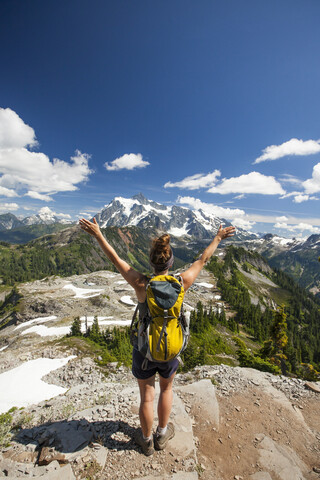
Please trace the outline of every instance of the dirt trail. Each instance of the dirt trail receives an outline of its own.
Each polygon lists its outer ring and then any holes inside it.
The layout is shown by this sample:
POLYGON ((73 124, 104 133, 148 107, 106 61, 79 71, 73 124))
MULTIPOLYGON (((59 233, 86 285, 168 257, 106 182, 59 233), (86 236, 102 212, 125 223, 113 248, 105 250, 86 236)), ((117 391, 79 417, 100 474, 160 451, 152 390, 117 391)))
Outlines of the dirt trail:
MULTIPOLYGON (((262 392, 260 388, 253 386, 240 393, 235 393, 227 397, 219 398, 220 418, 219 430, 209 428, 205 415, 199 414, 199 406, 194 406, 190 413, 195 416, 194 434, 198 439, 198 462, 203 468, 200 479, 207 480, 227 480, 241 477, 245 480, 255 473, 261 471, 266 471, 265 465, 261 463, 261 441, 266 436, 273 440, 276 444, 298 453, 300 460, 307 466, 304 475, 304 479, 318 479, 320 476, 313 472, 313 467, 320 467, 320 460, 319 451, 320 443, 316 436, 320 431, 320 419, 319 412, 320 398, 306 398, 300 401, 297 408, 302 407, 301 411, 306 423, 299 422, 294 414, 290 414, 287 409, 274 402, 272 396, 262 392), (307 426, 313 430, 314 434, 308 432, 307 426)), ((271 475, 272 480, 279 480, 283 478, 274 471, 271 475)))

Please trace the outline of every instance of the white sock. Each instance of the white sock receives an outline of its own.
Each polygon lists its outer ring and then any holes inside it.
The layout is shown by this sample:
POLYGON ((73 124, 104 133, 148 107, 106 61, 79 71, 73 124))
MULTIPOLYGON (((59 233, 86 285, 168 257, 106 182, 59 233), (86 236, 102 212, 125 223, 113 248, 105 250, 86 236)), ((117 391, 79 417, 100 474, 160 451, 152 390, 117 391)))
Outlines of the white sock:
POLYGON ((165 434, 167 430, 167 426, 166 426, 162 428, 159 425, 157 428, 157 434, 159 434, 161 436, 165 434))
POLYGON ((152 433, 149 437, 145 437, 143 434, 143 440, 146 441, 150 441, 152 438, 152 433))

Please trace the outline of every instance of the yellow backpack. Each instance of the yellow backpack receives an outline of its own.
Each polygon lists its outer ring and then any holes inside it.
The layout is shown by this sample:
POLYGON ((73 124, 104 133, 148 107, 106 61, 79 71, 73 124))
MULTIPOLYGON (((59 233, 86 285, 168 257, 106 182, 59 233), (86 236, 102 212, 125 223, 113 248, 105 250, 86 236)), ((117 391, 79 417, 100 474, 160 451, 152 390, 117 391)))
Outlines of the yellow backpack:
POLYGON ((137 315, 138 309, 138 305, 134 314, 131 325, 131 335, 132 343, 146 359, 142 368, 145 368, 148 360, 155 362, 166 362, 179 356, 186 347, 189 339, 189 323, 184 314, 183 308, 184 290, 181 279, 175 277, 170 275, 158 275, 151 278, 146 288, 147 293, 145 314, 142 318, 137 315))

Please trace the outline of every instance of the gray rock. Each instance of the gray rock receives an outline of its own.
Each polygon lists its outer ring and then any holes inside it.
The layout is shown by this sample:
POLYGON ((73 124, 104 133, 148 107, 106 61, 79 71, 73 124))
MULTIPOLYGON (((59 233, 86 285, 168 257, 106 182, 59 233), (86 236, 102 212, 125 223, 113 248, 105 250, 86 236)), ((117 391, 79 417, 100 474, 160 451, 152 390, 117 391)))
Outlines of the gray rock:
POLYGON ((43 480, 76 480, 76 478, 74 475, 70 464, 65 465, 59 468, 61 469, 48 472, 43 476, 34 476, 33 478, 36 480, 40 479, 43 480))
POLYGON ((272 480, 272 478, 268 472, 257 472, 249 476, 249 479, 252 480, 272 480))
POLYGON ((102 447, 99 450, 95 449, 92 450, 92 454, 96 461, 101 467, 103 469, 104 469, 106 462, 108 454, 108 450, 106 448, 102 447))
POLYGON ((193 398, 192 402, 204 408, 203 415, 215 428, 219 429, 219 405, 215 394, 215 390, 213 385, 210 380, 202 380, 183 387, 179 387, 178 390, 183 393, 193 393, 193 398))
POLYGON ((270 472, 274 472, 281 480, 304 480, 305 478, 303 472, 307 472, 307 467, 293 450, 288 447, 285 447, 275 442, 270 438, 266 436, 259 445, 260 449, 259 452, 260 458, 259 462, 264 469, 270 472))
POLYGON ((172 474, 169 474, 157 476, 153 474, 151 475, 146 476, 137 478, 134 480, 198 480, 198 476, 197 472, 190 472, 183 471, 172 474))

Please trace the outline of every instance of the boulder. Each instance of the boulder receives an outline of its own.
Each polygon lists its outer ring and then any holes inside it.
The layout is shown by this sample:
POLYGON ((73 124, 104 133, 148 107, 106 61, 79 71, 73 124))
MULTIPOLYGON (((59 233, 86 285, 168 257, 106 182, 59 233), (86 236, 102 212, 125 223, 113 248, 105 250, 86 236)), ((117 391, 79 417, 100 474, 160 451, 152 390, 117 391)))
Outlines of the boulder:
POLYGON ((44 446, 41 450, 38 461, 38 465, 42 466, 47 465, 54 461, 58 461, 59 464, 64 464, 68 463, 67 459, 66 458, 62 453, 58 452, 53 448, 45 447, 44 446))

